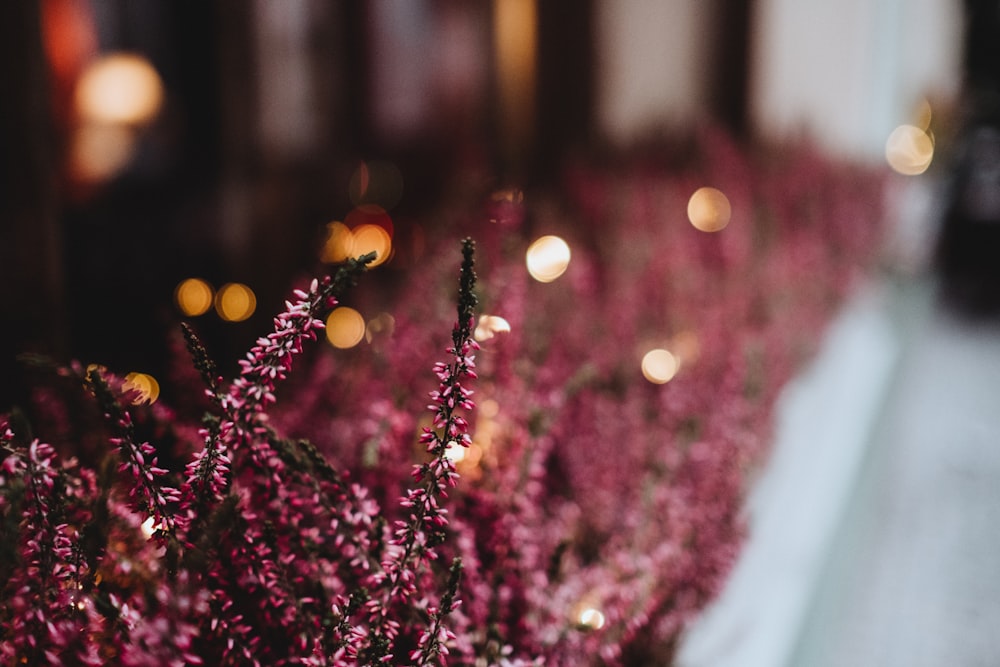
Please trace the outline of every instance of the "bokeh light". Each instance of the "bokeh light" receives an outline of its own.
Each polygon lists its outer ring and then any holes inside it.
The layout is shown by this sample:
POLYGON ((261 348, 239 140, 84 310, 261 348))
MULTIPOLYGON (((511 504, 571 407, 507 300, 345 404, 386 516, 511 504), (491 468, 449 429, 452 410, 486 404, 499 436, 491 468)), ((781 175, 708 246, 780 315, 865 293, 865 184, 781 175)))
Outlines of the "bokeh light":
POLYGON ((335 347, 345 349, 356 346, 365 337, 366 327, 364 319, 358 311, 350 307, 342 306, 331 311, 326 320, 326 335, 329 342, 335 347))
POLYGON ((457 444, 451 446, 446 450, 445 455, 446 457, 456 463, 464 461, 467 453, 467 448, 457 444))
POLYGON ((124 125, 89 123, 75 129, 72 135, 69 151, 69 160, 70 170, 74 178, 86 183, 97 183, 109 180, 122 171, 130 162, 135 152, 136 139, 132 129, 124 125))
POLYGON ((495 418, 499 413, 500 407, 498 402, 494 399, 486 399, 478 402, 478 412, 480 416, 490 419, 495 418))
POLYGON ((353 173, 349 182, 349 196, 354 206, 375 205, 385 210, 390 210, 399 202, 403 192, 403 177, 401 171, 393 162, 374 160, 362 162, 353 173))
POLYGON ((140 526, 140 530, 146 539, 152 538, 158 527, 153 516, 149 516, 140 526))
POLYGON ((215 307, 218 314, 223 320, 231 322, 239 322, 248 319, 254 312, 256 308, 256 297, 251 288, 241 283, 228 283, 218 290, 215 300, 215 307))
POLYGON ((392 247, 391 237, 383 227, 373 224, 364 224, 352 230, 353 242, 353 256, 360 256, 372 252, 376 253, 375 260, 368 264, 369 268, 381 265, 390 259, 392 247))
POLYGON ((690 365, 697 361, 700 354, 701 343, 698 336, 693 330, 684 330, 671 337, 668 348, 677 360, 678 365, 690 365))
POLYGON ((569 246, 562 238, 552 235, 547 235, 536 240, 528 248, 526 254, 526 264, 530 275, 539 282, 551 282, 558 278, 567 270, 571 257, 571 252, 569 246))
POLYGON ((137 392, 138 396, 132 401, 136 404, 143 403, 153 403, 158 399, 160 392, 160 387, 158 381, 152 376, 145 373, 133 372, 126 375, 124 384, 126 389, 137 392))
POLYGON ((373 225, 381 227, 388 235, 391 239, 394 235, 394 224, 391 217, 383 207, 372 204, 365 204, 354 207, 345 217, 344 222, 349 228, 356 231, 360 227, 366 225, 373 225))
POLYGON ((688 202, 687 211, 689 220, 696 229, 705 232, 716 232, 722 230, 729 224, 731 216, 731 206, 727 197, 720 190, 710 187, 701 187, 693 193, 688 202))
POLYGON ((603 627, 606 621, 605 616, 601 611, 595 608, 589 607, 581 610, 578 616, 578 623, 582 628, 590 630, 597 630, 603 627))
POLYGON ((382 312, 369 320, 366 327, 364 336, 366 341, 370 344, 376 344, 391 337, 395 327, 395 318, 389 313, 382 312))
POLYGON ((502 142, 504 149, 513 153, 523 149, 532 138, 536 99, 539 35, 539 20, 536 0, 494 0, 492 17, 495 72, 498 93, 497 112, 502 142))
POLYGON ((934 153, 934 142, 932 136, 926 131, 914 125, 904 124, 894 129, 887 140, 885 150, 886 159, 890 167, 899 174, 906 175, 918 175, 924 173, 931 164, 934 153))
POLYGON ((115 53, 97 59, 86 68, 78 82, 75 94, 76 110, 84 121, 97 123, 138 125, 148 123, 158 112, 163 102, 164 94, 162 82, 154 67, 144 58, 138 55, 126 53, 115 53))
POLYGON ((655 384, 663 384, 670 381, 676 374, 679 368, 679 364, 677 359, 672 353, 665 349, 657 348, 649 351, 644 355, 641 364, 641 369, 644 376, 647 380, 655 384))
POLYGON ((353 235, 351 231, 343 222, 333 221, 326 225, 327 234, 320 255, 321 261, 325 263, 339 263, 355 256, 353 252, 353 235))
POLYGON ((914 115, 916 126, 925 131, 929 131, 933 118, 933 111, 930 103, 925 97, 918 102, 914 115))
POLYGON ((204 314, 212 307, 214 295, 212 287, 205 281, 199 278, 188 278, 177 285, 174 294, 175 302, 182 313, 186 316, 198 316, 204 314))
POLYGON ((322 262, 329 263, 337 263, 372 252, 376 253, 376 259, 367 265, 371 268, 389 261, 393 254, 393 245, 392 241, 393 225, 391 220, 384 210, 376 206, 363 206, 354 209, 350 212, 344 222, 334 221, 327 224, 327 235, 319 255, 322 262))
POLYGON ((479 319, 476 327, 473 333, 474 338, 478 341, 483 341, 491 339, 498 333, 507 333, 511 331, 510 323, 503 317, 492 315, 482 315, 479 319))
POLYGON ((460 445, 449 448, 445 455, 455 462, 458 470, 463 477, 473 480, 479 479, 482 474, 481 464, 483 463, 484 455, 484 448, 475 442, 467 447, 463 447, 460 445))

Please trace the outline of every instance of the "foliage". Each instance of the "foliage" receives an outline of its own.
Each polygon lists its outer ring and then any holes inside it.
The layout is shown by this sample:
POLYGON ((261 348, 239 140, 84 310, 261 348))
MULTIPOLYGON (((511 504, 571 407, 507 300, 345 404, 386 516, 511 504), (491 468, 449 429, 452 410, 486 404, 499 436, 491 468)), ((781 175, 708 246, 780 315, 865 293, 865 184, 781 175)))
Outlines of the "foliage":
MULTIPOLYGON (((371 257, 348 261, 335 275, 296 291, 270 333, 256 342, 232 382, 223 381, 192 326, 181 329, 204 397, 202 420, 159 403, 144 404, 128 384, 100 367, 56 367, 50 388, 39 391, 39 403, 62 427, 50 445, 35 438, 16 413, 3 420, 0 482, 0 575, 0 660, 5 664, 345 665, 352 664, 573 665, 668 664, 682 628, 718 590, 740 546, 740 510, 747 480, 766 454, 771 412, 781 387, 808 356, 829 315, 873 261, 879 238, 879 178, 801 150, 772 162, 753 158, 720 137, 706 137, 695 162, 684 169, 640 162, 624 169, 569 168, 558 199, 500 193, 485 213, 470 216, 478 247, 464 243, 456 319, 444 361, 430 365, 451 292, 453 234, 465 221, 450 226, 382 303, 390 324, 354 350, 305 349, 323 325, 323 314, 343 300, 371 257), (553 232, 569 240, 573 254, 567 274, 550 284, 534 283, 523 270, 523 251, 530 237, 553 232), (732 202, 733 218, 724 230, 706 235, 685 220, 687 197, 706 182, 724 191, 732 202), (669 349, 681 360, 678 374, 664 385, 647 382, 639 371, 642 355, 653 346, 669 349), (74 406, 73 395, 86 398, 101 420, 74 406), (487 315, 502 316, 510 328, 491 326, 487 315)), ((363 281, 353 294, 373 301, 374 281, 363 281)))

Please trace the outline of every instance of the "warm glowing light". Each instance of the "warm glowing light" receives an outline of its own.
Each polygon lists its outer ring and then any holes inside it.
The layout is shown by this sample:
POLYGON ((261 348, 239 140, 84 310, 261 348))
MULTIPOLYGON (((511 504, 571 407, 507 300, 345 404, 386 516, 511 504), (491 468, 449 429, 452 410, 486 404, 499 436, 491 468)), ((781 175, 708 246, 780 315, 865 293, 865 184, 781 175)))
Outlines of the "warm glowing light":
POLYGON ((136 404, 145 403, 152 403, 157 400, 160 392, 160 388, 157 380, 152 375, 136 372, 125 375, 125 389, 137 392, 137 396, 132 402, 136 404))
POLYGON ((670 381, 675 375, 680 367, 677 359, 670 351, 659 348, 648 351, 644 356, 641 365, 642 373, 647 380, 655 384, 663 384, 670 381))
POLYGON ((456 463, 462 462, 466 458, 467 448, 460 445, 454 444, 452 446, 448 447, 445 453, 446 457, 456 463))
POLYGON ((339 263, 355 256, 353 249, 354 242, 352 233, 346 225, 338 221, 334 221, 327 224, 327 236, 320 254, 321 261, 327 263, 339 263))
POLYGON ((914 113, 916 119, 915 124, 921 129, 925 131, 929 131, 933 117, 933 113, 932 108, 928 100, 925 98, 918 103, 915 114, 914 113))
POLYGON ((529 273, 534 279, 540 282, 551 282, 558 278, 566 271, 572 256, 568 244, 558 236, 548 235, 538 239, 531 244, 526 253, 526 262, 529 273))
POLYGON ((215 299, 215 307, 218 314, 224 321, 237 322, 248 319, 254 312, 256 308, 256 297, 253 291, 246 285, 239 283, 228 283, 220 288, 215 299))
POLYGON ((606 621, 604 614, 600 610, 593 608, 585 608, 580 613, 578 617, 578 622, 581 627, 591 630, 597 630, 603 627, 606 621))
POLYGON ((78 113, 88 122, 137 125, 149 122, 157 113, 162 105, 164 94, 161 79, 151 64, 144 58, 135 54, 117 53, 97 59, 84 71, 77 85, 75 102, 78 113))
POLYGON ((500 316, 488 315, 481 315, 473 334, 474 338, 478 341, 484 341, 492 338, 498 333, 505 333, 510 332, 511 328, 507 320, 500 316))
POLYGON ((375 225, 381 227, 388 235, 390 239, 394 237, 394 224, 391 217, 383 206, 372 204, 362 204, 354 208, 345 216, 344 223, 351 229, 356 230, 360 227, 366 225, 375 225))
POLYGON ((700 342, 698 336, 694 331, 687 330, 679 332, 670 339, 669 348, 677 359, 678 365, 685 364, 683 365, 693 364, 698 358, 700 354, 700 342))
POLYGON ((364 335, 366 342, 373 343, 391 336, 394 330, 395 324, 395 318, 389 313, 382 312, 371 319, 367 324, 364 335))
POLYGON ((934 144, 932 136, 926 131, 917 126, 904 124, 896 128, 890 135, 886 143, 885 155, 890 167, 898 173, 905 175, 918 175, 924 173, 931 164, 934 153, 934 144))
POLYGON ((155 532, 158 528, 154 521, 154 517, 150 516, 141 524, 140 529, 144 536, 148 539, 152 537, 155 532))
POLYGON ((494 399, 485 399, 478 403, 478 412, 480 416, 490 419, 494 418, 498 415, 500 407, 498 402, 494 399))
POLYGON ((514 153, 524 148, 531 139, 536 90, 538 37, 538 13, 537 0, 493 0, 493 27, 500 126, 504 149, 514 153))
POLYGON ((335 347, 342 349, 354 347, 364 338, 366 329, 363 317, 357 310, 349 307, 342 306, 333 310, 328 316, 326 322, 326 335, 329 342, 335 347))
POLYGON ((352 175, 349 184, 349 197, 356 207, 368 204, 374 204, 387 211, 397 204, 403 194, 403 178, 399 169, 393 162, 377 161, 362 162, 352 175))
POLYGON ((371 268, 387 262, 391 255, 392 243, 390 235, 382 226, 374 224, 363 224, 353 230, 353 252, 356 257, 372 252, 376 253, 375 260, 367 265, 371 268))
POLYGON ((689 199, 687 210, 689 220, 694 227, 703 232, 716 232, 725 228, 731 220, 731 206, 727 197, 720 190, 710 187, 702 187, 695 191, 689 199))
POLYGON ((456 464, 456 467, 463 476, 478 480, 482 473, 481 466, 483 459, 484 450, 480 445, 475 442, 466 447, 456 444, 453 445, 447 449, 445 455, 456 464))
POLYGON ((212 288, 206 281, 198 278, 189 278, 178 284, 174 293, 175 302, 182 313, 187 316, 199 316, 208 311, 212 306, 214 296, 212 288))
POLYGON ((135 136, 130 128, 120 125, 89 123, 78 128, 73 132, 69 154, 70 168, 74 177, 85 183, 97 183, 111 179, 124 169, 130 162, 135 151, 135 136))

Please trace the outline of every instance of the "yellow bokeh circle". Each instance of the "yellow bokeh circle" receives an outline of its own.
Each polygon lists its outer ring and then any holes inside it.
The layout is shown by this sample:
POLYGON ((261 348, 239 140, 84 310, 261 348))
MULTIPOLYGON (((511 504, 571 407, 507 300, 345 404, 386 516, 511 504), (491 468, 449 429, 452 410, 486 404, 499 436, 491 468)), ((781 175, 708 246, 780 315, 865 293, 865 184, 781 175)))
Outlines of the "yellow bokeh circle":
POLYGON ((571 252, 568 244, 562 238, 552 235, 546 235, 533 242, 526 251, 526 263, 529 274, 536 280, 540 282, 551 282, 558 278, 567 270, 571 257, 571 252))
POLYGON ((220 288, 215 299, 215 307, 218 314, 223 320, 231 322, 239 322, 248 319, 254 312, 256 308, 256 297, 253 291, 243 283, 228 283, 220 288))
POLYGON ((174 294, 175 302, 182 313, 187 316, 198 316, 204 314, 212 307, 214 295, 212 288, 206 281, 198 278, 188 278, 177 285, 174 294))
POLYGON ((679 363, 676 357, 666 349, 658 348, 648 351, 644 356, 641 363, 642 373, 647 380, 655 384, 663 384, 670 381, 676 374, 679 368, 679 363))
POLYGON ((359 343, 365 337, 366 325, 364 319, 358 311, 350 307, 342 306, 333 310, 326 319, 326 335, 329 342, 335 347, 345 349, 353 347, 359 343))
POLYGON ((885 154, 888 163, 893 170, 903 175, 920 175, 929 168, 934 156, 934 142, 932 136, 922 128, 909 124, 896 127, 886 141, 885 154))
POLYGON ((147 59, 136 54, 126 53, 115 53, 97 59, 86 68, 80 78, 75 91, 75 105, 80 116, 87 121, 102 123, 141 124, 149 122, 158 112, 163 104, 164 90, 160 76, 147 59))
POLYGON ((389 259, 392 247, 392 240, 388 232, 380 225, 365 223, 353 229, 352 234, 353 240, 352 251, 355 256, 361 256, 371 252, 377 253, 374 261, 368 264, 369 268, 383 264, 389 259))
POLYGON ((160 392, 159 382, 152 376, 146 373, 134 372, 126 375, 124 384, 126 389, 134 391, 138 394, 133 402, 137 404, 145 402, 152 403, 158 399, 160 392))
POLYGON ((701 187, 693 193, 689 200, 687 210, 689 220, 696 229, 705 232, 716 232, 722 230, 729 224, 731 216, 731 206, 727 197, 720 190, 710 187, 701 187))

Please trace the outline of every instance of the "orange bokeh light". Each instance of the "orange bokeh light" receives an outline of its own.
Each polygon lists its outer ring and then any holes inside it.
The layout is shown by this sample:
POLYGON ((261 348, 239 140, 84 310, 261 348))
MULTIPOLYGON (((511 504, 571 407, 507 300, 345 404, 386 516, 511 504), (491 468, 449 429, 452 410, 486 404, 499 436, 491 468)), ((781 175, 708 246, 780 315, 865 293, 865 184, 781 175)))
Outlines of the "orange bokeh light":
POLYGON ((75 95, 75 105, 78 113, 86 122, 138 125, 149 122, 158 112, 162 105, 164 96, 163 84, 154 67, 142 56, 129 53, 113 53, 95 60, 85 69, 78 82, 75 95))
POLYGON ((567 270, 571 257, 571 252, 567 243, 558 236, 548 235, 539 238, 530 245, 526 253, 526 262, 529 273, 534 279, 540 282, 551 282, 558 278, 567 270))
POLYGON ((204 280, 197 278, 189 278, 178 284, 174 293, 175 302, 183 314, 187 316, 198 316, 204 314, 212 307, 214 295, 211 286, 204 280))
POLYGON ((356 346, 365 336, 366 327, 364 319, 358 311, 350 307, 342 306, 333 310, 326 319, 326 335, 329 342, 335 347, 345 349, 356 346))
POLYGON ((215 299, 215 305, 217 313, 223 320, 231 322, 239 322, 248 319, 254 312, 256 308, 256 297, 253 291, 247 286, 241 283, 228 283, 220 288, 215 299))
POLYGON ((731 216, 731 206, 727 197, 720 190, 710 187, 702 187, 695 191, 689 199, 687 210, 689 220, 696 229, 705 232, 716 232, 722 230, 729 224, 731 216))

